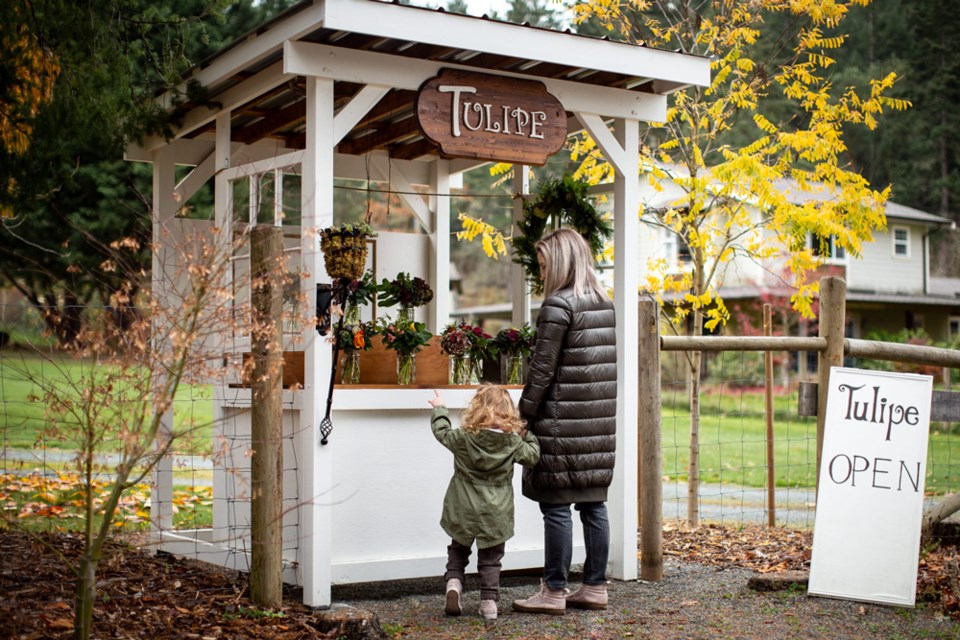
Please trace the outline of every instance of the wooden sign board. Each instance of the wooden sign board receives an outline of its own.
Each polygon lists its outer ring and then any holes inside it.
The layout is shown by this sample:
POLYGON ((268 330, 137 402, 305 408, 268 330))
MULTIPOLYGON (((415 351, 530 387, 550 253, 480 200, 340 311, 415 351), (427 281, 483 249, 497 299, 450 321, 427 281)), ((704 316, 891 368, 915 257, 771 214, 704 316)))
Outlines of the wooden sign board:
POLYGON ((932 377, 835 367, 831 369, 822 452, 808 594, 913 607, 915 600, 931 405, 932 377))
POLYGON ((437 76, 426 81, 419 90, 415 107, 418 123, 425 137, 438 145, 444 156, 538 165, 544 165, 549 157, 561 149, 567 134, 566 112, 557 98, 547 92, 546 87, 541 82, 443 68, 437 76))

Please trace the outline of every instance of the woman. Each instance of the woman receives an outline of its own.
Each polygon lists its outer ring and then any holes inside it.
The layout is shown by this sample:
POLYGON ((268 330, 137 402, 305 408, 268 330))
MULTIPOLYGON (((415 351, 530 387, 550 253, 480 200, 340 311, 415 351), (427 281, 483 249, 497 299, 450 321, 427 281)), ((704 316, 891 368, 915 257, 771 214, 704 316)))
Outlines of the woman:
POLYGON ((562 615, 567 608, 605 609, 607 604, 606 567, 609 551, 609 527, 605 502, 614 469, 617 378, 614 307, 595 272, 592 253, 586 240, 574 230, 561 228, 545 236, 536 246, 545 296, 537 320, 536 343, 518 408, 541 445, 541 458, 535 468, 523 470, 523 495, 538 502, 544 518, 545 536, 544 575, 539 593, 527 599, 514 601, 513 606, 516 611, 562 615), (572 554, 571 503, 579 513, 583 526, 586 557, 581 588, 569 596, 565 592, 572 554))

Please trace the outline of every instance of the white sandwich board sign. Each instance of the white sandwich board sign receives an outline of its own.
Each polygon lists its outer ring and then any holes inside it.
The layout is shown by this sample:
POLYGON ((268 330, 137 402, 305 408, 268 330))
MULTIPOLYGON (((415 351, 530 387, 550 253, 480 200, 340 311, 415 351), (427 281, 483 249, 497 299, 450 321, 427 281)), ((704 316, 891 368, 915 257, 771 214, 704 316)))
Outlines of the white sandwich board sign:
POLYGON ((912 607, 915 601, 933 378, 924 375, 892 373, 835 367, 831 369, 822 451, 808 594, 912 607))

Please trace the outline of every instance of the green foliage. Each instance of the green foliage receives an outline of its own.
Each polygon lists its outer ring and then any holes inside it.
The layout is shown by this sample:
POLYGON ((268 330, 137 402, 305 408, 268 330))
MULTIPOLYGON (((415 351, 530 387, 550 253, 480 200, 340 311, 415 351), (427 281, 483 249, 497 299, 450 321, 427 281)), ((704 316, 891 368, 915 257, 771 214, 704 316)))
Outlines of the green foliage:
POLYGON ((543 293, 543 285, 536 253, 536 245, 546 232, 563 226, 575 229, 586 239, 595 257, 601 256, 605 246, 613 231, 612 224, 593 204, 588 193, 589 184, 576 179, 571 175, 545 180, 539 187, 536 198, 524 204, 524 215, 518 225, 520 233, 511 240, 515 255, 513 261, 521 265, 526 273, 533 292, 539 294, 543 293))
POLYGON ((433 290, 427 282, 418 276, 411 278, 408 272, 400 272, 392 281, 384 278, 378 287, 379 299, 379 304, 384 307, 399 306, 405 308, 416 308, 427 304, 434 298, 433 290))
POLYGON ((422 350, 429 342, 433 335, 426 327, 424 323, 413 322, 405 323, 396 323, 385 318, 381 318, 377 333, 381 336, 384 348, 395 351, 400 355, 413 355, 422 350))

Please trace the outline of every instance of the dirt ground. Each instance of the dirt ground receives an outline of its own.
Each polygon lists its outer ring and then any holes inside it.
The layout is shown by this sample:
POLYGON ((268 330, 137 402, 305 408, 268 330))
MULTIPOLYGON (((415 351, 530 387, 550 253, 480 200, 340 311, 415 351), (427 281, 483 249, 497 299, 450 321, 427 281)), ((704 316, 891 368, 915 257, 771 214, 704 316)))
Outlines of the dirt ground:
MULTIPOLYGON (((410 580, 334 587, 332 611, 317 611, 301 606, 298 591, 291 589, 280 612, 256 608, 249 599, 244 575, 188 560, 138 551, 120 543, 111 544, 98 573, 98 593, 94 629, 94 638, 216 639, 392 638, 588 639, 639 638, 688 640, 725 638, 894 639, 937 638, 960 640, 958 554, 956 546, 930 545, 922 553, 915 610, 806 596, 804 586, 773 592, 758 592, 746 586, 750 577, 809 568, 810 534, 786 529, 747 528, 733 529, 706 526, 693 531, 674 529, 665 531, 665 578, 658 582, 612 582, 607 611, 569 612, 563 617, 512 613, 509 603, 538 589, 536 574, 504 575, 502 582, 500 619, 487 624, 475 613, 479 601, 475 575, 467 578, 463 617, 444 617, 441 578, 410 580), (357 634, 348 623, 366 614, 367 622, 357 634)), ((62 558, 76 558, 80 540, 67 534, 45 534, 38 540, 18 531, 0 531, 0 638, 28 640, 72 637, 73 578, 62 558)))

